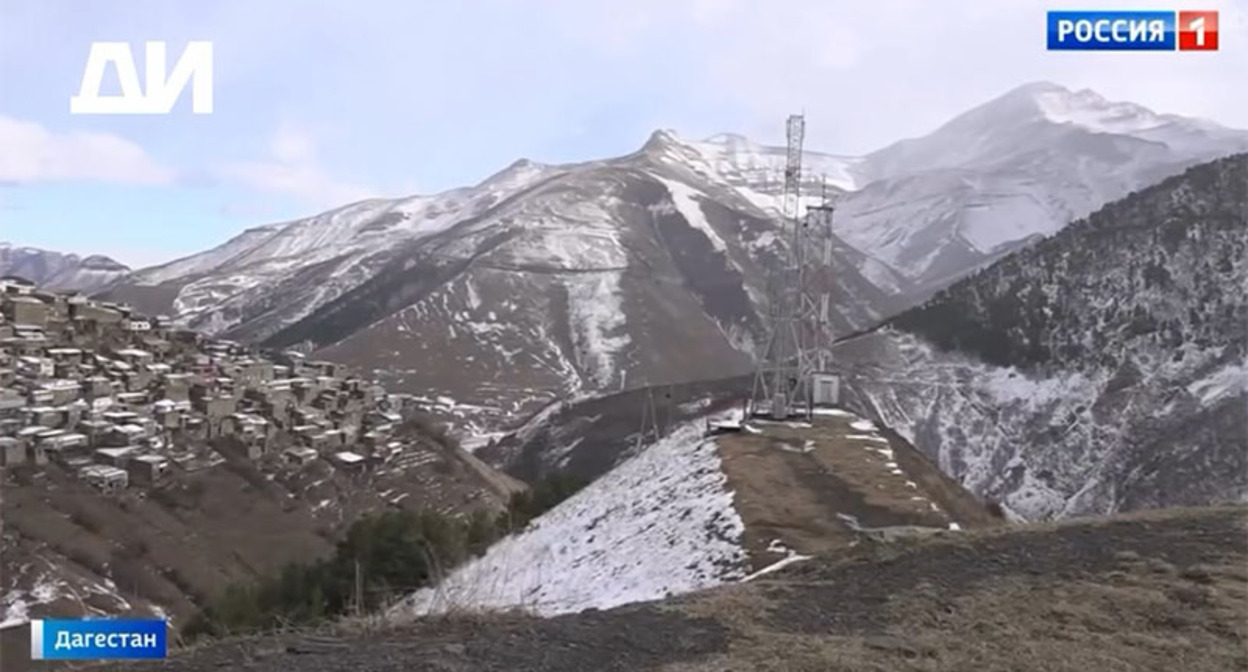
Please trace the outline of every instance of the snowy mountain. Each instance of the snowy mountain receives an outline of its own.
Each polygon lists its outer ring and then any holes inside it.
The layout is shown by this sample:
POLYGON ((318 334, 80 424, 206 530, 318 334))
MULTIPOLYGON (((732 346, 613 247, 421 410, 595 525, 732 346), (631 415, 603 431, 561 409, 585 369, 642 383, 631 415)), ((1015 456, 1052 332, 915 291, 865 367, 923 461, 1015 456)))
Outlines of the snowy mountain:
MULTIPOLYGON (((371 371, 393 389, 416 392, 446 407, 446 411, 490 428, 537 410, 552 399, 641 385, 720 376, 748 370, 765 308, 765 271, 781 248, 771 216, 725 185, 710 182, 671 157, 679 147, 670 135, 657 132, 640 152, 612 160, 552 167, 521 161, 476 186, 429 197, 361 202, 302 221, 250 230, 212 251, 134 274, 109 292, 152 313, 171 309, 187 326, 276 347, 299 347, 371 371)), ((835 320, 841 330, 866 327, 895 310, 889 296, 853 270, 857 252, 841 244, 843 276, 835 320)))
MULTIPOLYGON (((519 161, 478 185, 428 196, 358 202, 310 218, 251 229, 213 250, 130 275, 109 292, 149 313, 173 313, 185 326, 277 347, 299 347, 373 371, 393 387, 421 393, 452 416, 489 430, 533 412, 552 399, 660 383, 728 375, 747 370, 767 312, 767 278, 785 241, 777 224, 785 151, 726 134, 695 142, 658 130, 636 154, 566 166, 519 161)), ((1025 86, 960 116, 931 134, 860 157, 804 152, 804 204, 828 197, 838 202, 834 264, 838 282, 833 320, 842 333, 872 325, 924 299, 938 288, 1118 197, 1181 170, 1193 162, 1248 148, 1248 134, 1044 84, 1025 86)))
POLYGON ((1038 244, 1014 254, 937 294, 929 303, 891 319, 886 328, 843 342, 836 351, 847 377, 850 404, 901 433, 976 494, 997 499, 1025 518, 1034 519, 1248 498, 1248 294, 1248 153, 1205 164, 1113 203, 1038 244))
POLYGON ((42 287, 55 290, 73 290, 88 292, 104 287, 129 273, 129 268, 105 256, 93 255, 84 258, 77 255, 61 253, 27 247, 18 247, 0 241, 0 276, 12 275, 26 279, 42 287))
POLYGON ((873 153, 853 165, 860 187, 840 200, 837 229, 848 242, 917 285, 928 293, 1035 239, 1055 233, 1071 221, 1085 216, 1105 204, 1176 173, 1195 163, 1248 150, 1248 132, 1223 128, 1210 122, 1158 114, 1134 104, 1110 102, 1090 90, 1074 92, 1048 82, 1023 86, 961 115, 925 137, 900 142, 873 153))

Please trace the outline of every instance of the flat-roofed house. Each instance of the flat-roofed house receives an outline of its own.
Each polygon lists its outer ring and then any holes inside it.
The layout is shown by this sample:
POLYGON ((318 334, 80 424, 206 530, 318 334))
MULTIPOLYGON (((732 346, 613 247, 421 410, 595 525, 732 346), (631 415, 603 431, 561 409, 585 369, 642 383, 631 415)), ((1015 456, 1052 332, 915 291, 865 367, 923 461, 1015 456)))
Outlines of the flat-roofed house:
POLYGON ((349 471, 357 471, 362 469, 366 462, 364 457, 356 453, 349 451, 341 451, 333 454, 332 461, 339 467, 349 471))
POLYGON ((16 325, 26 325, 43 328, 47 325, 49 306, 35 296, 23 295, 18 296, 11 296, 5 304, 6 316, 10 322, 16 325))
POLYGON ((170 462, 165 456, 151 454, 136 455, 128 461, 126 468, 134 483, 148 485, 154 483, 167 472, 170 462))
POLYGON ((128 446, 124 447, 102 448, 95 450, 94 455, 95 461, 98 463, 120 468, 125 468, 129 461, 140 454, 138 447, 134 446, 128 446))
POLYGON ((127 488, 130 480, 126 471, 116 467, 100 464, 93 464, 81 468, 78 473, 83 480, 99 489, 106 494, 111 494, 127 488))
POLYGON ((307 447, 300 446, 288 448, 282 453, 284 459, 290 464, 298 466, 305 466, 316 460, 318 456, 317 450, 307 447))
POLYGON ((18 439, 11 437, 0 437, 0 465, 6 466, 13 466, 25 463, 27 458, 27 453, 22 444, 18 439))

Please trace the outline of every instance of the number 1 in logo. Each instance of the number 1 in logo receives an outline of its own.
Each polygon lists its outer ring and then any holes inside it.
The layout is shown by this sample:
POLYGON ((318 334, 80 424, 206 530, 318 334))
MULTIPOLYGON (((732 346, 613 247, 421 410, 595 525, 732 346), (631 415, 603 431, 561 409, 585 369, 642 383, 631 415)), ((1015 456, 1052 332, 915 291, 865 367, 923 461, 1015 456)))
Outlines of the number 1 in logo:
POLYGON ((1205 50, 1214 51, 1218 50, 1218 11, 1180 11, 1178 15, 1178 50, 1205 50))

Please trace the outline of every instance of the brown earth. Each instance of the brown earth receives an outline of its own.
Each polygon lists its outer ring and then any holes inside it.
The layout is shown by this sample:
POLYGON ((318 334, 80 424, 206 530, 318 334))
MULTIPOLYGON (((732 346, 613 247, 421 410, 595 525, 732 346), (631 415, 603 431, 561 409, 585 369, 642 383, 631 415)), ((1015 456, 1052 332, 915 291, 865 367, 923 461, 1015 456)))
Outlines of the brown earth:
POLYGON ((442 618, 365 633, 340 624, 335 632, 286 634, 225 641, 178 653, 163 664, 105 664, 89 668, 100 672, 154 669, 177 672, 230 670, 324 672, 403 672, 490 670, 561 672, 654 670, 664 672, 850 671, 899 672, 1006 670, 1023 672, 1096 671, 1220 672, 1248 669, 1248 510, 1240 506, 1166 511, 1029 527, 1006 527, 843 548, 755 580, 667 601, 545 619, 501 615, 442 618))
MULTIPOLYGON (((272 574, 290 561, 310 561, 329 556, 340 533, 364 513, 391 507, 458 513, 480 508, 499 512, 519 482, 493 471, 456 447, 424 439, 389 463, 360 473, 348 473, 320 460, 301 468, 254 464, 241 458, 198 472, 173 472, 154 488, 134 486, 116 495, 104 496, 55 463, 36 474, 28 469, 5 472, 3 486, 3 543, 0 547, 0 575, 6 591, 16 587, 27 591, 40 582, 60 584, 61 599, 30 608, 30 618, 75 616, 89 613, 153 615, 152 605, 158 605, 180 624, 231 583, 272 574)), ((17 632, 25 627, 0 630, 0 671, 13 672, 23 668, 28 642, 17 632)))
POLYGON ((719 436, 716 441, 736 507, 746 526, 745 543, 755 571, 785 557, 784 551, 767 550, 775 541, 800 554, 823 554, 856 543, 862 538, 842 516, 850 516, 861 528, 921 527, 947 531, 952 522, 965 529, 995 526, 1004 522, 990 514, 986 507, 896 434, 857 431, 850 426, 851 416, 816 416, 811 423, 753 423, 759 434, 744 432, 719 436), (892 450, 892 457, 886 457, 880 449, 892 450), (875 433, 880 439, 861 438, 875 433))

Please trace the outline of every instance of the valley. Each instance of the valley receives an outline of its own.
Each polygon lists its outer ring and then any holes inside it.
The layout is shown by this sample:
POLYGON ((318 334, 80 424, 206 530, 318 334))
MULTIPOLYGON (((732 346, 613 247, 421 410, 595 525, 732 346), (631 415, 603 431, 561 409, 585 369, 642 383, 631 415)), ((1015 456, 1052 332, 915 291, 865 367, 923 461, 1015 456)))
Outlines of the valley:
POLYGON ((520 160, 477 184, 428 195, 360 201, 297 220, 254 227, 205 252, 146 269, 0 246, 4 314, 0 355, 5 666, 16 665, 25 620, 53 614, 161 614, 178 630, 231 588, 256 593, 291 563, 317 563, 343 549, 353 524, 384 512, 437 516, 458 553, 443 567, 426 528, 397 534, 426 570, 420 581, 381 586, 380 608, 269 636, 187 646, 168 669, 649 669, 669 671, 786 669, 1151 669, 1170 659, 1198 672, 1244 666, 1245 537, 1248 475, 1248 133, 1038 82, 970 109, 931 132, 858 157, 806 151, 802 205, 835 204, 831 264, 836 280, 827 311, 840 398, 799 419, 745 418, 743 406, 774 309, 774 278, 790 253, 780 210, 786 151, 729 133, 695 141, 661 129, 630 154, 555 166, 520 160), (576 483, 533 517, 502 526, 516 497, 562 477, 576 483), (146 480, 126 474, 169 459, 177 464, 146 480))

